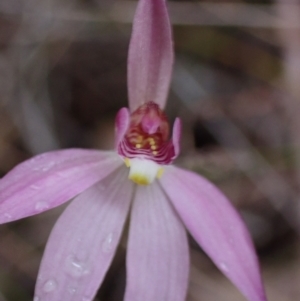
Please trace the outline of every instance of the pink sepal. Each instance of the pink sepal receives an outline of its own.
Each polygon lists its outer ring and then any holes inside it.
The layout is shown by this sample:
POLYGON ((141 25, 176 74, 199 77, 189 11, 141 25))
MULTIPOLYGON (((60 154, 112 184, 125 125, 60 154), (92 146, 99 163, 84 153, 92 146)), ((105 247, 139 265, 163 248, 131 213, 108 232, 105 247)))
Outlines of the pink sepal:
POLYGON ((225 274, 250 301, 266 301, 266 298, 262 283, 258 261, 250 235, 239 215, 225 196, 211 183, 202 177, 194 173, 173 166, 165 169, 165 173, 160 180, 163 188, 175 207, 179 215, 189 231, 198 243, 214 262, 221 271, 225 274))
POLYGON ((180 152, 180 148, 181 132, 181 122, 180 118, 176 118, 174 122, 173 128, 172 139, 173 146, 174 150, 174 155, 175 153, 174 159, 178 156, 180 152))
POLYGON ((120 142, 121 142, 125 135, 130 123, 130 114, 128 109, 127 108, 123 108, 118 111, 115 121, 115 149, 117 149, 120 142))
POLYGON ((129 103, 130 111, 132 112, 144 103, 151 101, 155 102, 163 109, 166 103, 171 77, 173 62, 173 48, 171 28, 165 0, 139 0, 133 24, 132 34, 129 48, 128 61, 128 83, 129 103))
POLYGON ((186 296, 187 290, 189 271, 189 252, 186 232, 182 223, 158 183, 155 182, 150 185, 145 187, 138 186, 136 192, 131 215, 128 247, 127 256, 127 281, 124 301, 184 301, 186 296))
POLYGON ((69 149, 50 152, 32 158, 18 165, 0 180, 0 223, 16 220, 48 210, 57 206, 69 200, 112 172, 122 164, 122 160, 113 152, 106 152, 78 149, 69 149))
POLYGON ((74 199, 61 216, 53 229, 47 244, 39 271, 35 294, 35 299, 45 301, 89 301, 93 300, 96 293, 103 280, 113 258, 118 245, 129 208, 132 197, 133 184, 127 178, 128 169, 124 166, 105 179, 94 185, 74 199))

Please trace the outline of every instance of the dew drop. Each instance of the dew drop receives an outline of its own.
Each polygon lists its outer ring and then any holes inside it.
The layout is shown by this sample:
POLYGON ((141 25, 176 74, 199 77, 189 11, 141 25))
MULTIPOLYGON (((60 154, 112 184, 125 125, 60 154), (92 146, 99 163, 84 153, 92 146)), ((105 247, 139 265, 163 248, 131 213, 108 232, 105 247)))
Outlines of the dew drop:
POLYGON ((4 217, 6 221, 10 221, 12 219, 12 215, 8 213, 6 213, 5 212, 4 217))
POLYGON ((113 233, 109 233, 111 234, 108 234, 106 238, 104 240, 102 246, 102 251, 105 253, 111 253, 113 251, 114 247, 114 241, 115 241, 113 233))
POLYGON ((36 211, 39 212, 43 211, 48 209, 49 207, 48 203, 44 201, 40 201, 36 203, 35 208, 36 211))
POLYGON ((66 178, 67 177, 66 173, 62 172, 58 172, 55 174, 57 177, 58 178, 66 178))
POLYGON ((37 185, 31 185, 30 188, 34 190, 38 190, 42 188, 41 187, 37 185))
POLYGON ((86 262, 80 259, 73 255, 70 255, 67 259, 65 265, 65 270, 69 275, 74 277, 75 278, 79 278, 83 276, 88 275, 90 272, 89 268, 86 262))
POLYGON ((69 286, 68 289, 69 293, 73 295, 74 294, 76 293, 77 289, 75 287, 71 286, 69 286))
POLYGON ((44 292, 48 293, 54 291, 56 289, 57 285, 56 281, 52 279, 51 279, 46 282, 45 283, 43 287, 44 292))
POLYGON ((49 163, 41 168, 41 171, 45 171, 44 172, 49 170, 56 164, 53 162, 49 162, 49 163))
POLYGON ((37 278, 37 281, 42 281, 43 279, 43 277, 40 273, 37 278))
POLYGON ((224 272, 228 272, 229 270, 228 265, 226 263, 222 262, 221 264, 220 262, 220 269, 224 272))
MULTIPOLYGON (((43 171, 41 172, 45 172, 51 169, 55 164, 55 162, 46 162, 48 163, 43 163, 43 165, 34 166, 32 169, 34 171, 39 172, 43 171)), ((32 160, 32 164, 35 164, 37 160, 33 161, 32 160)))

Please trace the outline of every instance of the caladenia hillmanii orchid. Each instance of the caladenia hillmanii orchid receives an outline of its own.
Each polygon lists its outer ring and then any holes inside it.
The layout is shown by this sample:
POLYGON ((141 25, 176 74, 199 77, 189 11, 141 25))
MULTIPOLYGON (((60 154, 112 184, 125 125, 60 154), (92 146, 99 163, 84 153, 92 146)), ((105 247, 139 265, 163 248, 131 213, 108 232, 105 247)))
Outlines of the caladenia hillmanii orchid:
POLYGON ((34 301, 89 301, 93 299, 104 278, 113 258, 121 236, 126 219, 130 215, 129 237, 127 247, 127 274, 124 301, 184 301, 186 297, 189 271, 189 251, 185 227, 221 271, 233 282, 249 301, 266 301, 257 259, 250 236, 238 214, 223 194, 212 184, 197 174, 170 165, 179 154, 180 120, 175 119, 171 139, 169 139, 169 124, 163 110, 166 102, 173 64, 172 36, 165 0, 140 0, 136 11, 129 51, 128 70, 129 109, 121 108, 116 119, 116 150, 111 152, 93 150, 73 149, 50 152, 35 157, 19 165, 0 180, 0 222, 4 223, 40 213, 74 198, 58 220, 49 238, 41 264, 37 280, 34 301))

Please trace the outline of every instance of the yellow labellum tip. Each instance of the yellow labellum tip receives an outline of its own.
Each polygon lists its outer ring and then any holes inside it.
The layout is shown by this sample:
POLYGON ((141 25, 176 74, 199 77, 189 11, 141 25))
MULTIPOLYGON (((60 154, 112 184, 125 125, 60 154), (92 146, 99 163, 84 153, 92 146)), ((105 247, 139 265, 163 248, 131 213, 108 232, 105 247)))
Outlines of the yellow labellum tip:
POLYGON ((149 185, 150 183, 148 179, 149 178, 147 178, 143 176, 138 174, 133 174, 135 175, 132 175, 128 178, 131 180, 135 183, 141 185, 149 185))

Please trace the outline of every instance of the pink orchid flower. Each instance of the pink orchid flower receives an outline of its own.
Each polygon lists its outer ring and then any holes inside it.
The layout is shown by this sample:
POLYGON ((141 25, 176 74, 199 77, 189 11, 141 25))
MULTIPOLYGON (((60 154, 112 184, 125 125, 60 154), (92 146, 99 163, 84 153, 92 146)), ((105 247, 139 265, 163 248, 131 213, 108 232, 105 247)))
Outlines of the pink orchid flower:
POLYGON ((172 35, 165 0, 140 0, 135 17, 129 51, 128 67, 129 108, 120 109, 116 119, 116 151, 108 152, 94 150, 72 149, 51 152, 37 156, 17 166, 0 180, 0 222, 4 223, 43 212, 74 198, 55 225, 47 244, 38 275, 34 301, 89 301, 93 299, 112 261, 128 215, 130 215, 130 225, 127 252, 127 280, 124 301, 184 301, 186 296, 189 272, 189 251, 185 227, 218 267, 237 287, 249 301, 266 301, 261 279, 258 262, 250 236, 239 215, 226 198, 214 185, 195 173, 170 165, 179 154, 180 120, 176 119, 173 128, 172 140, 168 141, 169 125, 163 110, 166 102, 173 64, 172 35))

